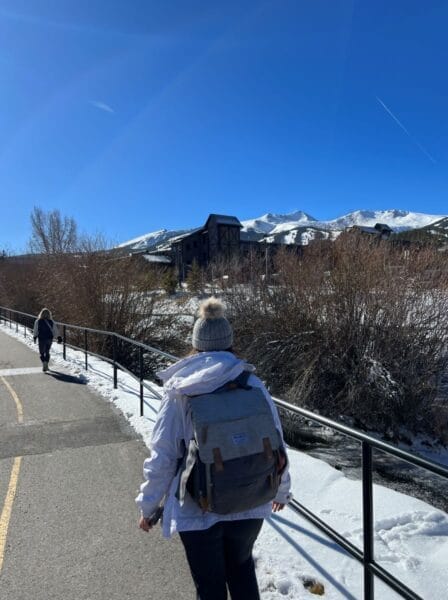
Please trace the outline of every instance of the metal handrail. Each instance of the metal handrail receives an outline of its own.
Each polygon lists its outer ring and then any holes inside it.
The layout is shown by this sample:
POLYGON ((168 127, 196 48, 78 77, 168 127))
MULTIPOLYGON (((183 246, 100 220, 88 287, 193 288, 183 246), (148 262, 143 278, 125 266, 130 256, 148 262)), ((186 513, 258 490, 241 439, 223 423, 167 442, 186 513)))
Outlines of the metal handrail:
MULTIPOLYGON (((420 596, 376 562, 374 556, 373 480, 373 449, 379 450, 448 480, 448 469, 442 465, 412 454, 347 426, 279 399, 273 398, 277 406, 321 425, 332 429, 361 443, 362 459, 363 549, 358 548, 310 510, 295 499, 290 501, 289 506, 329 537, 363 565, 364 589, 363 600, 374 600, 374 577, 378 577, 383 583, 408 600, 424 600, 420 596)), ((178 361, 178 357, 116 333, 57 322, 63 328, 64 360, 66 346, 85 352, 85 368, 88 368, 87 355, 94 355, 114 365, 114 388, 117 388, 117 368, 121 369, 140 382, 140 413, 143 417, 143 388, 149 389, 153 394, 160 398, 160 394, 145 381, 142 362, 143 349, 173 361, 178 361), (88 332, 111 336, 114 344, 114 359, 90 351, 87 346, 87 336, 85 340, 85 348, 69 345, 66 341, 66 327, 84 331, 85 337, 88 332), (140 371, 138 376, 117 361, 115 355, 115 345, 118 338, 139 348, 140 364, 140 371)), ((0 306, 0 318, 12 324, 12 314, 36 319, 33 315, 0 306)))

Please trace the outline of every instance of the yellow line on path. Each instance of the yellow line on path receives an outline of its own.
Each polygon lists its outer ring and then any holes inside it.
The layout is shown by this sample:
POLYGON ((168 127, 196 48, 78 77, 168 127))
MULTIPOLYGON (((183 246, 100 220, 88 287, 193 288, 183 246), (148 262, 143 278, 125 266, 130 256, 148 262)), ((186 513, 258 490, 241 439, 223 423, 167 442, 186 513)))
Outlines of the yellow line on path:
POLYGON ((15 391, 12 387, 4 377, 0 377, 1 380, 4 384, 10 393, 15 402, 17 411, 17 418, 19 423, 23 423, 23 407, 21 402, 18 396, 15 391))
MULTIPOLYGON (((0 517, 0 572, 1 574, 3 564, 8 530, 14 500, 16 493, 22 457, 15 457, 13 464, 9 483, 3 508, 0 517)), ((23 406, 16 392, 3 376, 0 379, 6 387, 14 400, 16 405, 18 423, 23 423, 23 406)))
POLYGON ((9 484, 3 509, 0 518, 0 574, 2 569, 4 557, 7 535, 9 523, 12 511, 12 507, 16 492, 22 457, 16 457, 14 460, 9 484))

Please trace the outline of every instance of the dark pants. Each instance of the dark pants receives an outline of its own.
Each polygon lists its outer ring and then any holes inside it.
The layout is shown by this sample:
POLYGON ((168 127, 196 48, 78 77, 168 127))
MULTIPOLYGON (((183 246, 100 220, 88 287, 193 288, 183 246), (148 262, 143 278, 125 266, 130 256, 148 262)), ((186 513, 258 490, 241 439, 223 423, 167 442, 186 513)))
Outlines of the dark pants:
POLYGON ((263 519, 250 519, 246 520, 224 521, 217 523, 207 530, 180 532, 180 536, 186 551, 187 558, 196 588, 198 600, 227 600, 227 587, 233 600, 260 600, 252 552, 253 546, 263 524, 263 519))
POLYGON ((42 362, 49 362, 50 358, 50 350, 52 343, 52 339, 42 339, 38 338, 38 339, 40 358, 42 362))

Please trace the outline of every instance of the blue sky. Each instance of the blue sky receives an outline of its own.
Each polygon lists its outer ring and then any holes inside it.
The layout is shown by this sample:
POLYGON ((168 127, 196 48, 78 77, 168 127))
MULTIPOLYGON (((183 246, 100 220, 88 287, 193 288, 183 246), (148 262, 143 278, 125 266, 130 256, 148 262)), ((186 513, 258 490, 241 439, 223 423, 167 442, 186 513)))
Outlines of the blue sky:
POLYGON ((74 217, 85 233, 100 232, 113 241, 123 241, 160 228, 175 229, 202 225, 209 212, 233 214, 243 220, 269 212, 285 213, 300 209, 320 219, 334 218, 353 210, 397 208, 436 214, 448 214, 447 192, 448 80, 446 76, 448 4, 441 0, 298 0, 240 1, 146 0, 0 0, 0 249, 23 250, 30 235, 29 216, 34 205, 74 217))

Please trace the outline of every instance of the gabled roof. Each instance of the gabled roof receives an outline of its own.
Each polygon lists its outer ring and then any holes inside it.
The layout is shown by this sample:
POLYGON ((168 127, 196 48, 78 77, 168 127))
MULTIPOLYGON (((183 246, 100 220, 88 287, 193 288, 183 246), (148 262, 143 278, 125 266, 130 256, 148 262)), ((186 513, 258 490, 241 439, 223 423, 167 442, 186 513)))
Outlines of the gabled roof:
POLYGON ((168 240, 168 245, 171 245, 178 242, 183 240, 198 233, 199 232, 203 229, 201 226, 200 228, 196 228, 184 234, 175 237, 168 240))
POLYGON ((210 220, 212 220, 218 224, 229 225, 237 226, 241 228, 243 227, 239 220, 234 216, 214 214, 210 214, 204 226, 204 228, 208 226, 210 220))

